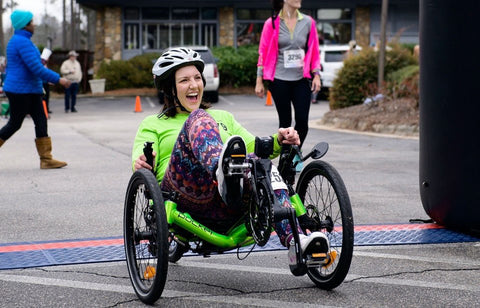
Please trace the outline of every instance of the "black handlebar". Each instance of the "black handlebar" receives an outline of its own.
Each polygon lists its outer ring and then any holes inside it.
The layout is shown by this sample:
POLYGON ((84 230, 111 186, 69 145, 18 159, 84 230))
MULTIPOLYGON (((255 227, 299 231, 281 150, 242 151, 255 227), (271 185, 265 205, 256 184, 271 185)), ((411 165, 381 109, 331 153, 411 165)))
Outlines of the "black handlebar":
POLYGON ((146 158, 146 162, 152 167, 152 172, 154 172, 153 152, 153 147, 152 149, 153 142, 148 142, 148 141, 144 143, 144 145, 143 152, 146 158))

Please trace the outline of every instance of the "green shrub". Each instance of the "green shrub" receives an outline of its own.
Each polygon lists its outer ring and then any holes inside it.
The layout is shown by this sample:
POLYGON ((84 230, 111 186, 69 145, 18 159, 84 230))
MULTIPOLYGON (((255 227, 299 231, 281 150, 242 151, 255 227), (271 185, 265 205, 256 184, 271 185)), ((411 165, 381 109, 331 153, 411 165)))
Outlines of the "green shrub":
POLYGON ((98 78, 106 78, 105 90, 111 90, 123 88, 132 88, 133 86, 131 81, 132 79, 132 75, 137 73, 132 64, 126 61, 118 60, 113 60, 109 62, 102 62, 97 73, 98 78))
POLYGON ((217 64, 219 70, 221 86, 231 86, 235 87, 246 86, 255 86, 256 73, 257 69, 256 66, 258 58, 258 45, 244 45, 246 46, 241 46, 236 49, 232 47, 215 47, 211 49, 215 57, 219 60, 217 64))
POLYGON ((399 69, 399 70, 393 72, 387 76, 387 80, 391 82, 400 83, 402 82, 406 79, 411 77, 419 72, 419 66, 417 65, 410 65, 399 69))
POLYGON ((106 90, 111 90, 125 88, 134 88, 153 87, 152 68, 155 60, 159 57, 159 53, 149 53, 134 57, 128 60, 114 60, 107 62, 102 62, 97 73, 97 77, 106 79, 106 90))
POLYGON ((153 65, 160 55, 160 53, 148 53, 142 55, 136 56, 128 60, 133 66, 133 67, 139 71, 139 75, 137 77, 139 78, 137 87, 153 87, 152 69, 153 65))
POLYGON ((407 49, 413 54, 414 49, 415 45, 418 45, 415 43, 399 43, 401 47, 407 49))
POLYGON ((387 88, 387 95, 393 98, 397 98, 408 97, 412 98, 416 103, 416 107, 418 107, 419 99, 419 65, 410 65, 402 68, 396 71, 391 73, 388 77, 387 88))
MULTIPOLYGON (((337 78, 333 81, 333 86, 330 90, 330 109, 335 109, 347 107, 354 105, 361 104, 367 95, 374 93, 369 93, 374 89, 378 79, 378 53, 371 48, 366 48, 356 55, 345 60, 343 68, 338 73, 337 78)), ((397 44, 392 44, 390 50, 386 52, 384 73, 387 81, 389 74, 401 68, 412 65, 417 64, 417 60, 413 56, 409 50, 404 48, 397 44)))

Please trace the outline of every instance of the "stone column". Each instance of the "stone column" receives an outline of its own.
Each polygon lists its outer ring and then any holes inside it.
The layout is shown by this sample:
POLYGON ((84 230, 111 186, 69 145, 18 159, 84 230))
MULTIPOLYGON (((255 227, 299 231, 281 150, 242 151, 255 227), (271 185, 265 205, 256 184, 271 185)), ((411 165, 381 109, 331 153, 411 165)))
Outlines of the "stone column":
POLYGON ((94 74, 97 72, 101 62, 104 58, 104 43, 105 39, 104 26, 105 20, 104 15, 105 17, 105 8, 101 8, 96 10, 96 33, 95 37, 94 60, 94 74))
POLYGON ((355 30, 355 39, 358 45, 364 47, 369 46, 370 42, 370 9, 367 7, 356 7, 355 21, 356 25, 355 30))
POLYGON ((234 11, 232 7, 225 7, 219 9, 219 23, 220 27, 219 32, 219 46, 234 46, 234 11))
POLYGON ((121 25, 121 7, 104 7, 98 10, 97 10, 96 33, 94 63, 94 71, 96 73, 102 61, 119 60, 121 59, 122 46, 121 25))

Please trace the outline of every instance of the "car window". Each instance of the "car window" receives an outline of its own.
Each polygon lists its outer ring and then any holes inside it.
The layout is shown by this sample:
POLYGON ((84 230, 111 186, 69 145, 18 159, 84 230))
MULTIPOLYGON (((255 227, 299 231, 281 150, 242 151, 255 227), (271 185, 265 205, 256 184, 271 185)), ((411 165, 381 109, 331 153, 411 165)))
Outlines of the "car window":
POLYGON ((325 62, 343 62, 344 58, 345 51, 326 51, 325 54, 325 62))
POLYGON ((214 60, 213 55, 208 51, 210 50, 196 50, 200 55, 202 59, 205 63, 214 63, 214 60))

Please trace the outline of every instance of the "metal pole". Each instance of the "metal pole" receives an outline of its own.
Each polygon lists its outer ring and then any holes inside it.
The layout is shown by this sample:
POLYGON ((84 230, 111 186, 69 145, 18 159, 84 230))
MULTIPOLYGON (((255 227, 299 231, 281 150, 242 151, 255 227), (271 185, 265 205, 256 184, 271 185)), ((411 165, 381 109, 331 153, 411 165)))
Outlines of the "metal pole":
POLYGON ((388 0, 382 0, 381 17, 381 27, 380 40, 379 53, 378 76, 378 88, 379 90, 383 87, 384 75, 385 60, 386 38, 386 29, 388 9, 388 0))
POLYGON ((63 7, 62 32, 62 49, 65 50, 67 49, 67 42, 66 17, 66 0, 63 0, 63 7))

